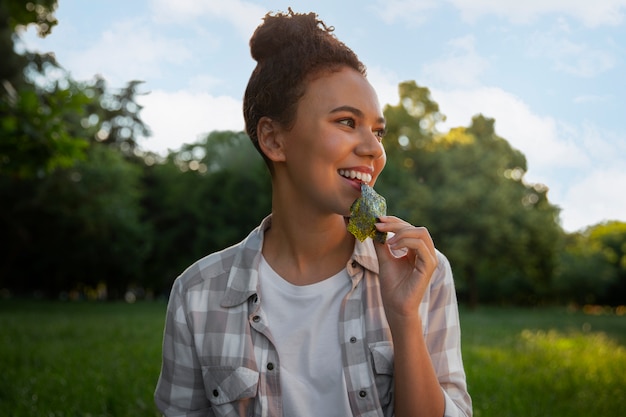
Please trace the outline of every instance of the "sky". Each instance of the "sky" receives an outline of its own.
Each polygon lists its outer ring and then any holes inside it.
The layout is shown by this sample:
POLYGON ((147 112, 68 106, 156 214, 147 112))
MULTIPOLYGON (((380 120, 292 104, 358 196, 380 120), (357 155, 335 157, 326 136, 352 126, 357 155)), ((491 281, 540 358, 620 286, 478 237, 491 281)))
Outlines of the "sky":
POLYGON ((447 120, 437 127, 442 133, 459 126, 469 126, 474 115, 480 114, 495 119, 496 133, 525 155, 529 167, 523 181, 547 185, 549 201, 561 208, 560 224, 568 233, 609 220, 626 220, 626 0, 343 0, 262 1, 248 0, 60 0, 55 14, 59 23, 47 38, 38 38, 33 27, 21 35, 26 49, 53 53, 75 80, 90 81, 97 74, 104 77, 111 88, 122 88, 131 80, 143 80, 140 99, 142 120, 152 129, 152 136, 138 141, 143 149, 165 153, 215 130, 243 130, 242 96, 254 64, 249 52, 249 39, 268 11, 316 12, 328 26, 334 26, 336 36, 355 51, 368 70, 368 78, 377 91, 381 104, 398 105, 398 83, 410 80, 428 88, 447 120))

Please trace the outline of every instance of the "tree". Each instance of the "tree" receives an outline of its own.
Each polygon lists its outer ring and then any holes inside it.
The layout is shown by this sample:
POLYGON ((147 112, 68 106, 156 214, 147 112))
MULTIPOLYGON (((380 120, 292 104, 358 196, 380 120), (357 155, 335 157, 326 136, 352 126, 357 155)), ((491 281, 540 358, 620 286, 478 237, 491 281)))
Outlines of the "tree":
POLYGON ((47 80, 50 73, 60 69, 52 54, 16 53, 13 46, 20 28, 33 24, 37 26, 40 36, 46 36, 57 22, 53 14, 56 7, 56 1, 44 1, 30 2, 2 0, 0 4, 0 48, 3 62, 0 66, 0 135, 3 139, 0 143, 0 174, 16 177, 28 177, 45 175, 58 167, 69 167, 77 160, 84 158, 87 145, 83 139, 72 134, 66 128, 65 122, 68 114, 83 114, 83 108, 90 101, 75 84, 64 78, 40 84, 37 80, 47 80))
POLYGON ((24 81, 23 68, 27 66, 27 57, 16 53, 14 46, 15 39, 18 35, 17 32, 30 25, 35 25, 39 36, 43 37, 47 36, 58 22, 54 14, 57 7, 57 0, 35 0, 27 2, 20 0, 0 0, 0 54, 3 58, 0 67, 0 79, 6 88, 0 94, 5 94, 7 90, 7 83, 14 89, 18 88, 24 81))
POLYGON ((214 131, 197 143, 186 145, 180 151, 172 153, 162 162, 146 167, 144 187, 146 191, 144 202, 145 221, 158 233, 149 258, 146 262, 145 272, 148 276, 155 277, 154 287, 164 293, 168 293, 172 282, 183 269, 203 256, 231 245, 245 237, 271 210, 270 178, 264 163, 244 132, 214 131))
POLYGON ((0 47, 3 59, 0 65, 0 179, 0 225, 9 248, 0 254, 0 285, 23 291, 41 290, 52 295, 80 284, 92 285, 105 280, 113 292, 121 293, 138 275, 150 242, 150 230, 141 223, 138 188, 141 160, 135 157, 136 136, 150 134, 138 115, 142 108, 135 102, 139 81, 132 81, 124 88, 114 92, 108 88, 104 79, 96 77, 93 82, 77 82, 59 65, 52 54, 17 53, 13 45, 23 27, 35 24, 41 36, 47 35, 55 23, 54 13, 58 2, 46 0, 28 2, 0 0, 0 47))
POLYGON ((537 301, 537 295, 547 295, 554 266, 555 252, 560 233, 556 218, 558 211, 547 199, 547 186, 527 184, 522 180, 526 170, 526 161, 522 153, 512 148, 509 143, 495 133, 494 120, 479 115, 473 118, 471 126, 467 128, 455 128, 444 134, 437 132, 433 124, 442 117, 433 103, 428 90, 409 82, 400 85, 400 104, 384 109, 389 128, 385 141, 391 165, 383 175, 381 190, 394 198, 390 204, 400 216, 415 224, 427 225, 437 244, 451 260, 457 279, 459 292, 474 307, 480 299, 493 302, 529 303, 537 301), (389 168, 393 173, 387 178, 389 168))
POLYGON ((610 221, 589 227, 583 231, 567 235, 564 247, 561 252, 559 270, 555 282, 555 288, 562 302, 570 302, 578 304, 605 304, 617 306, 626 303, 626 223, 617 221, 610 221))
POLYGON ((36 290, 53 297, 62 292, 82 287, 94 287, 100 283, 106 283, 112 296, 121 296, 131 282, 136 281, 141 272, 140 268, 148 251, 151 240, 150 229, 141 223, 140 192, 140 168, 125 160, 118 151, 104 146, 92 146, 88 152, 88 159, 77 163, 70 169, 57 170, 44 178, 0 183, 0 192, 15 196, 13 202, 2 209, 3 227, 11 243, 9 251, 2 254, 0 287, 28 293, 36 290))

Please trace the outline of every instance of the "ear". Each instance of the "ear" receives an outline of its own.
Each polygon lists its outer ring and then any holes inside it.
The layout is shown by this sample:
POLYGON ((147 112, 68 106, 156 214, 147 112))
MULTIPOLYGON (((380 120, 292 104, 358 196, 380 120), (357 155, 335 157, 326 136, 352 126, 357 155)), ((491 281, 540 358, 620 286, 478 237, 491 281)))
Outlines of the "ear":
POLYGON ((262 117, 259 121, 257 127, 257 134, 259 147, 267 157, 269 159, 274 162, 283 161, 285 160, 283 135, 281 135, 281 129, 278 123, 268 117, 262 117))

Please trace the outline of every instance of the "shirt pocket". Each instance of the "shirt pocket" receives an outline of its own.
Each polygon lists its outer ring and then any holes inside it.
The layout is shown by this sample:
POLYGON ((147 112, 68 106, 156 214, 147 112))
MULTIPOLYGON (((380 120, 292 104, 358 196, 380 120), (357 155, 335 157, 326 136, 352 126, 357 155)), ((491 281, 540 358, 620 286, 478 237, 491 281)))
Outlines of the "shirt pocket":
POLYGON ((252 403, 244 400, 256 397, 259 378, 259 372, 245 367, 221 366, 203 366, 202 369, 205 388, 207 397, 213 406, 218 406, 236 402, 245 402, 252 403))
POLYGON ((381 406, 385 409, 392 404, 393 397, 393 385, 394 359, 393 346, 391 342, 387 341, 382 341, 369 344, 376 385, 381 406))

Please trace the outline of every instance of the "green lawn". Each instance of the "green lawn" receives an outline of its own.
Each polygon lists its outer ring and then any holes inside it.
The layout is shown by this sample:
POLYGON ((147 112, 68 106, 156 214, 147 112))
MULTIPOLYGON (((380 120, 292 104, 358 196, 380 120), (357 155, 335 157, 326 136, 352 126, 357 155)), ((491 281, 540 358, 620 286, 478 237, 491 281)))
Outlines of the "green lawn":
MULTIPOLYGON (((61 303, 22 301, 0 301, 0 408, 2 416, 28 417, 35 416, 157 416, 152 396, 160 364, 160 347, 165 304, 160 302, 146 302, 134 304, 112 303, 61 303)), ((479 417, 491 416, 594 417, 622 415, 626 407, 626 316, 606 315, 595 316, 558 309, 529 310, 486 308, 471 312, 462 310, 463 350, 470 391, 473 398, 475 415, 479 417)))
POLYGON ((470 393, 473 397, 475 417, 495 416, 504 417, 558 417, 591 416, 598 417, 624 415, 626 408, 626 316, 608 315, 587 315, 580 312, 569 312, 563 309, 511 310, 486 308, 473 312, 462 312, 461 318, 463 331, 463 351, 470 393))

